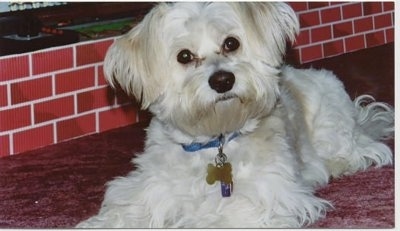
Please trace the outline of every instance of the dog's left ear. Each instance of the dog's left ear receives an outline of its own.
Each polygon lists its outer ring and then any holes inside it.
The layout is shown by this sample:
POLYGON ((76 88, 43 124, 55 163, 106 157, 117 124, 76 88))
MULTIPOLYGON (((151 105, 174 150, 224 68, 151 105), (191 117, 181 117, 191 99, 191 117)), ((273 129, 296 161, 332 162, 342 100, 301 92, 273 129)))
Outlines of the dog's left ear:
POLYGON ((286 45, 288 41, 293 43, 294 42, 299 31, 299 22, 295 13, 290 6, 282 2, 246 2, 235 4, 236 8, 240 15, 246 31, 252 52, 264 61, 272 66, 277 67, 281 65, 286 51, 286 45))
POLYGON ((118 85, 127 93, 136 97, 141 103, 143 109, 147 108, 162 95, 165 88, 163 81, 165 81, 165 72, 167 69, 164 65, 166 60, 160 32, 162 27, 164 11, 169 7, 166 3, 161 3, 151 10, 145 17, 142 22, 126 34, 117 39, 111 46, 107 52, 104 62, 104 71, 106 79, 112 87, 118 85))

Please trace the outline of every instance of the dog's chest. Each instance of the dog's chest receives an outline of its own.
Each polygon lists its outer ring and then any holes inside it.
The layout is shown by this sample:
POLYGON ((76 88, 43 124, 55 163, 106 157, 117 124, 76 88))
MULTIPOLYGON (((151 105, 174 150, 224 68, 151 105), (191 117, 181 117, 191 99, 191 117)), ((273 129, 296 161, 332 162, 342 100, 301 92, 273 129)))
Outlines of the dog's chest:
MULTIPOLYGON (((249 137, 241 137, 227 143, 223 149, 224 157, 219 156, 220 152, 217 148, 212 148, 192 153, 182 152, 180 159, 180 168, 174 168, 176 177, 183 180, 176 183, 187 182, 182 184, 184 186, 193 187, 194 185, 198 188, 198 192, 204 196, 229 197, 241 192, 242 188, 257 187, 258 183, 262 183, 262 181, 257 182, 261 172, 269 170, 268 166, 274 162, 274 156, 270 153, 275 153, 275 145, 268 145, 265 137, 258 139, 251 136, 249 137)), ((188 192, 194 188, 188 189, 188 192)))

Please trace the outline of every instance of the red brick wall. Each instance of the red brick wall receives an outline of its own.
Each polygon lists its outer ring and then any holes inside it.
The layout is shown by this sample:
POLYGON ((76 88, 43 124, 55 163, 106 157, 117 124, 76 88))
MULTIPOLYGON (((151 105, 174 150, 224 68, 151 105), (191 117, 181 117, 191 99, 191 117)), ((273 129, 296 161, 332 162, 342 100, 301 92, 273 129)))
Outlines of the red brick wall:
POLYGON ((301 29, 300 33, 295 44, 295 53, 300 63, 304 63, 324 58, 384 44, 389 43, 394 41, 394 1, 389 2, 288 2, 296 12, 300 21, 301 29))
MULTIPOLYGON (((82 136, 103 131, 137 122, 139 118, 138 106, 132 106, 124 95, 120 94, 116 97, 109 90, 103 76, 102 63, 106 50, 113 41, 113 38, 99 40, 52 48, 40 51, 23 54, 0 57, 0 156, 6 156, 19 153, 82 136)), ((336 2, 332 3, 324 2, 291 2, 290 4, 298 14, 301 24, 301 32, 297 40, 295 49, 299 63, 306 62, 387 43, 394 41, 394 2, 336 2)))
POLYGON ((113 91, 109 89, 103 75, 102 62, 109 45, 113 42, 113 38, 103 40, 81 43, 24 54, 0 57, 0 156, 15 154, 89 134, 95 133, 138 122, 137 107, 131 104, 125 96, 114 97, 113 91))

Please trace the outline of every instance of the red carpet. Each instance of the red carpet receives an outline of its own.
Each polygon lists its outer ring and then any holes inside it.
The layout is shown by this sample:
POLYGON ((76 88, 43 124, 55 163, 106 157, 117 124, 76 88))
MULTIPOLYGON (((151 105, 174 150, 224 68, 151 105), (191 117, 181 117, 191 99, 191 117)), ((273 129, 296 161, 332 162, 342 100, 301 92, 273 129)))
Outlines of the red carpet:
MULTIPOLYGON (((0 159, 0 228, 72 228, 80 221, 97 213, 104 194, 105 183, 115 177, 127 174, 134 167, 129 163, 135 152, 142 151, 145 133, 143 129, 148 123, 141 123, 98 134, 93 135, 13 156, 0 159)), ((364 172, 334 180, 327 186, 318 191, 319 196, 329 200, 334 204, 335 210, 329 212, 326 217, 310 227, 317 228, 394 228, 394 167, 386 167, 381 169, 371 168, 364 172)), ((345 84, 346 88, 352 97, 362 93, 369 93, 375 96, 378 100, 394 104, 394 44, 382 46, 312 63, 313 67, 324 67, 332 70, 341 77, 345 84)))

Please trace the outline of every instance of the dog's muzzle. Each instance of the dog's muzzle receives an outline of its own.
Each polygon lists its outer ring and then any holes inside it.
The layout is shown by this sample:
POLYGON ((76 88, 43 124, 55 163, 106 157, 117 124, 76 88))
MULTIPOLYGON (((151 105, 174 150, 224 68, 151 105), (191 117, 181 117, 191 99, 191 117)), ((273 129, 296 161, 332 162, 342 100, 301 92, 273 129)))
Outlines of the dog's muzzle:
POLYGON ((210 76, 209 80, 209 84, 212 89, 219 93, 224 93, 231 90, 235 82, 235 77, 233 73, 224 71, 217 71, 210 76))

